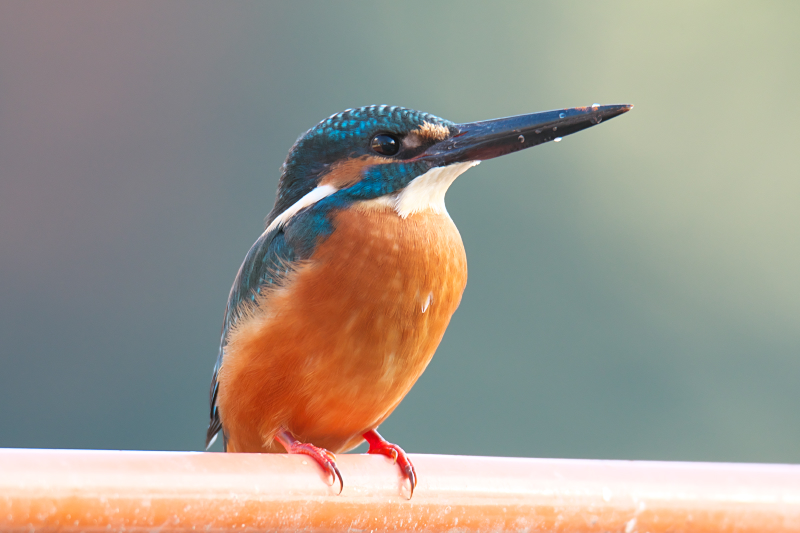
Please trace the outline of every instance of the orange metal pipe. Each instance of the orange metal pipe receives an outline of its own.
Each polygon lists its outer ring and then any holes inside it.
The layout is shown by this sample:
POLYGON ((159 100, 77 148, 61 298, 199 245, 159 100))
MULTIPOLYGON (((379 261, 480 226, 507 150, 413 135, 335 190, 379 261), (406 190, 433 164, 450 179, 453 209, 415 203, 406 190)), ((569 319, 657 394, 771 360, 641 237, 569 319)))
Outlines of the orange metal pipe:
POLYGON ((78 531, 107 530, 160 530, 379 531, 515 531, 722 532, 800 532, 800 465, 783 465, 529 459, 412 455, 420 483, 410 501, 398 469, 382 456, 340 455, 338 461, 346 484, 341 496, 330 486, 317 465, 301 456, 199 453, 38 450, 0 450, 0 530, 78 531))

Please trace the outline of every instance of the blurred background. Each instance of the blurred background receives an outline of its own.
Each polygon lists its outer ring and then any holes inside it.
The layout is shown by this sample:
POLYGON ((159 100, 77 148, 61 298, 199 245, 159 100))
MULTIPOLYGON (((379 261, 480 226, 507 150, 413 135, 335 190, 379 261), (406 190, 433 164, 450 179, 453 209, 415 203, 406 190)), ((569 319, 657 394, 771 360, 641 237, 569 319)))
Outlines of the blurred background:
POLYGON ((447 196, 448 210, 462 233, 470 263, 468 289, 435 358, 410 394, 382 427, 382 434, 412 452, 547 457, 800 462, 800 93, 800 3, 673 2, 656 5, 633 2, 362 2, 311 3, 105 2, 0 2, 0 446, 180 450, 201 450, 207 423, 207 394, 226 298, 235 273, 273 203, 281 162, 298 135, 336 111, 369 104, 403 105, 461 122, 595 103, 635 103, 633 112, 572 137, 482 164, 458 179, 447 196))

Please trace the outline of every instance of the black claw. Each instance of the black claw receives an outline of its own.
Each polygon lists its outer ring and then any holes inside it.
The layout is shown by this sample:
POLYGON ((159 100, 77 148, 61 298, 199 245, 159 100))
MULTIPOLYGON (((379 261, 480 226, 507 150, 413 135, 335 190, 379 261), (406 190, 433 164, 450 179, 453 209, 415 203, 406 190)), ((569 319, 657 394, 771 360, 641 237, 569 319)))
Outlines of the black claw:
POLYGON ((413 496, 414 491, 416 484, 416 478, 413 466, 407 466, 404 470, 407 477, 409 481, 410 486, 410 490, 409 501, 413 496))
MULTIPOLYGON (((343 479, 341 474, 336 464, 332 463, 330 465, 335 473, 335 477, 339 479, 340 485, 340 491, 339 489, 338 495, 342 494, 343 488, 343 479)), ((335 484, 335 480, 334 478, 334 482, 335 484)))

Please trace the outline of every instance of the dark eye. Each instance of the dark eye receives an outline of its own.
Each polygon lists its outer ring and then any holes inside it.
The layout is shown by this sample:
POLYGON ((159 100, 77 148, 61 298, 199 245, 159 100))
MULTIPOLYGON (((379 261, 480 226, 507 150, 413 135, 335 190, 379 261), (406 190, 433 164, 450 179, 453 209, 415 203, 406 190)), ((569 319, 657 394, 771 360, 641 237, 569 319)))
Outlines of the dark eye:
POLYGON ((400 148, 400 142, 398 138, 392 135, 386 134, 378 134, 371 140, 371 147, 374 152, 387 156, 392 156, 398 153, 400 148))

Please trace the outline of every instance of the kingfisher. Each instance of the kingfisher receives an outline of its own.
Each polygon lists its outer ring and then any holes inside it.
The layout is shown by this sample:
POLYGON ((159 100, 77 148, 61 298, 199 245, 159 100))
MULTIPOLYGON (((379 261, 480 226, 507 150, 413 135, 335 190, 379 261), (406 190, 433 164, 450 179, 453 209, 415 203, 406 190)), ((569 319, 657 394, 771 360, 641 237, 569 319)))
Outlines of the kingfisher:
POLYGON ((377 428, 392 413, 428 365, 462 297, 467 281, 467 258, 460 234, 445 207, 445 192, 460 174, 483 161, 564 137, 629 111, 632 105, 593 105, 459 124, 422 112, 397 106, 377 105, 345 110, 318 123, 295 142, 282 166, 275 204, 266 220, 266 229, 246 254, 229 294, 210 392, 210 421, 207 432, 207 449, 221 432, 225 452, 304 454, 314 459, 341 493, 344 483, 334 456, 368 442, 368 453, 388 456, 399 466, 412 495, 418 479, 407 453, 378 434, 377 428))

